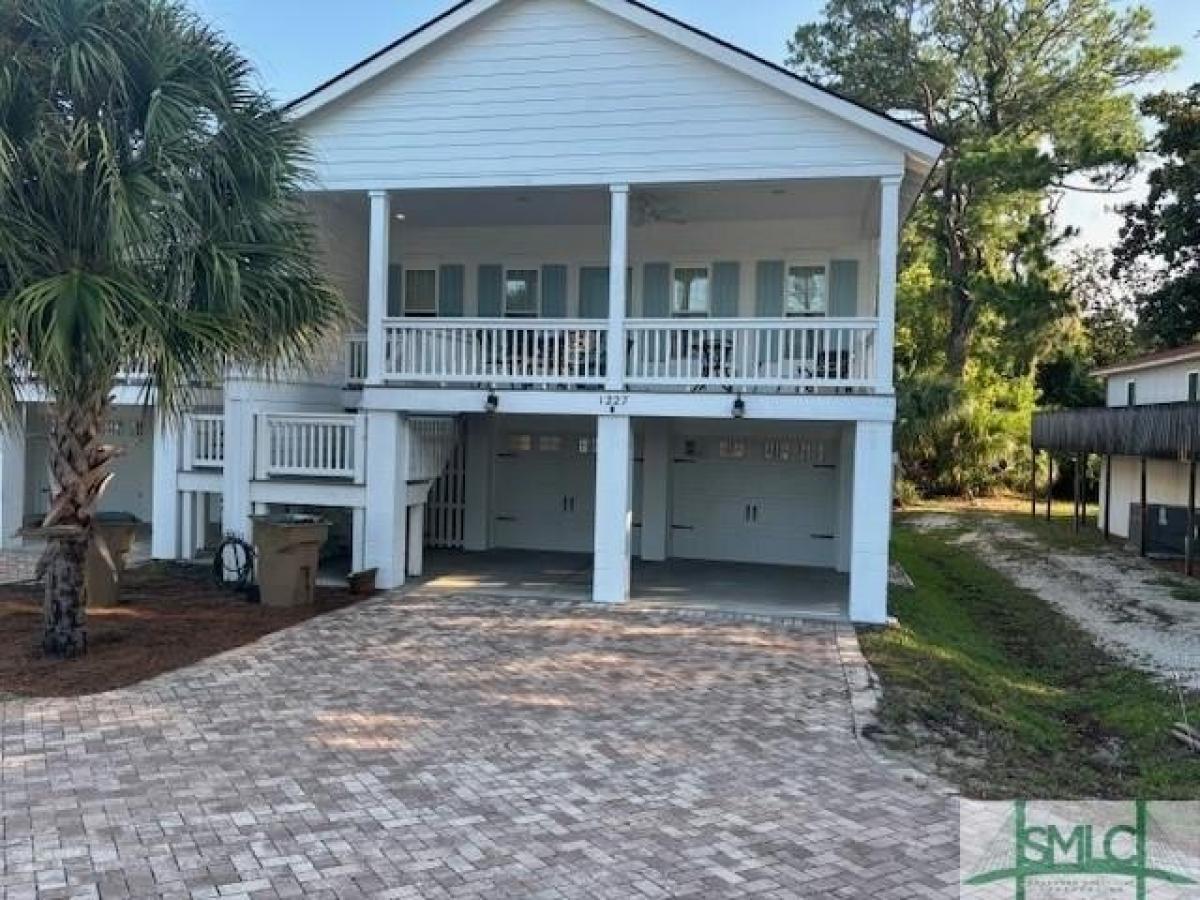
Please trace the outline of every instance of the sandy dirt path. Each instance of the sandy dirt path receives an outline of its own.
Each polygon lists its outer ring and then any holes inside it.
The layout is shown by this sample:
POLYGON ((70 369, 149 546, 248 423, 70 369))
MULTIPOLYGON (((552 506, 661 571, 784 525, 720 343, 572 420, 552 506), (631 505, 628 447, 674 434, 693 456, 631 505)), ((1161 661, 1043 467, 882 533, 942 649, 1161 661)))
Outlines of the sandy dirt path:
POLYGON ((1103 646, 1123 660, 1170 683, 1179 683, 1193 691, 1200 691, 1200 603, 1174 597, 1170 582, 1187 583, 1150 563, 1116 549, 1096 548, 1071 553, 1042 545, 1034 535, 1003 519, 981 515, 936 514, 921 514, 905 520, 909 527, 927 531, 956 531, 953 541, 972 550, 979 558, 1014 581, 1017 585, 1047 600, 1079 624, 1103 646))

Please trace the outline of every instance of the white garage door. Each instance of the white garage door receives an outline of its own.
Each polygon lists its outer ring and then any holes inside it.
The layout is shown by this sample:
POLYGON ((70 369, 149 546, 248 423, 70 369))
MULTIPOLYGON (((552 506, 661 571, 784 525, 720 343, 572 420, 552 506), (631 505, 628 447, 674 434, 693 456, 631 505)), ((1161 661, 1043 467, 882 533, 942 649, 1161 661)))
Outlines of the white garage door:
POLYGON ((673 444, 672 555, 679 558, 720 560, 782 565, 832 567, 836 564, 838 482, 836 441, 795 438, 724 438, 696 436, 676 439, 673 444))
POLYGON ((567 430, 550 432, 508 431, 500 433, 494 468, 494 546, 504 548, 574 552, 591 552, 593 548, 595 471, 595 441, 593 435, 567 430))

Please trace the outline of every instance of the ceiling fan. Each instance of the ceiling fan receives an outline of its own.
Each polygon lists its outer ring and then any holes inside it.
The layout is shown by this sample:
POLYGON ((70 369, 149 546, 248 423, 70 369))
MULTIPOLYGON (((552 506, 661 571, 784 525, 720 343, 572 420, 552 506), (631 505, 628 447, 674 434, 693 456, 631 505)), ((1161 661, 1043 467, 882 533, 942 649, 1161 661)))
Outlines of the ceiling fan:
POLYGON ((633 220, 634 227, 640 227, 650 224, 666 224, 683 225, 687 224, 687 219, 682 209, 664 202, 661 198, 649 193, 639 193, 634 197, 633 220))

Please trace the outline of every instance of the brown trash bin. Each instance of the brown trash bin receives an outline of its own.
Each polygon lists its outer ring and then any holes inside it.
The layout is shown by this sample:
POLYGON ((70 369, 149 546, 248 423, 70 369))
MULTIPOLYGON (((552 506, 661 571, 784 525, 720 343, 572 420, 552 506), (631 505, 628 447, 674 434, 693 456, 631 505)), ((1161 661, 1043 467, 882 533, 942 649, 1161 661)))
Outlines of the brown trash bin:
POLYGON ((126 513, 107 513, 95 516, 92 525, 92 536, 85 560, 85 591, 89 605, 100 608, 117 606, 120 602, 120 583, 140 522, 137 517, 126 513))
POLYGON ((320 550, 328 535, 329 524, 317 517, 300 515, 268 515, 252 517, 257 574, 261 601, 265 606, 280 607, 308 606, 315 602, 315 588, 319 565, 320 550))

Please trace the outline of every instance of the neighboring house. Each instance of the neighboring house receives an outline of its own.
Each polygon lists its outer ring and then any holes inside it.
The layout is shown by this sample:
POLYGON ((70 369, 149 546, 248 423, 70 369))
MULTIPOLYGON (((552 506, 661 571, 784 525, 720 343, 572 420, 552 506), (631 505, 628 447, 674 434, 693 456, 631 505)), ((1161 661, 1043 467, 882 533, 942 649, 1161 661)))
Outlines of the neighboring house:
POLYGON ((394 587, 422 569, 423 546, 593 553, 595 600, 620 603, 630 595, 631 560, 697 559, 825 568, 847 573, 848 615, 861 622, 885 622, 891 500, 896 263, 899 230, 942 149, 924 133, 836 95, 632 0, 468 0, 293 103, 289 109, 313 141, 317 180, 309 198, 333 277, 365 328, 346 342, 345 361, 327 377, 266 384, 249 376, 229 378, 214 409, 191 418, 183 434, 159 433, 154 451, 154 554, 190 556, 218 505, 227 531, 248 533, 251 513, 285 505, 349 510, 353 567, 377 567, 381 586, 394 587))
POLYGON ((1115 535, 1130 539, 1149 552, 1183 555, 1191 508, 1195 508, 1194 461, 1200 449, 1200 343, 1153 353, 1099 369, 1094 374, 1106 383, 1106 408, 1042 414, 1035 418, 1034 447, 1058 452, 1096 454, 1101 456, 1099 527, 1115 535))

